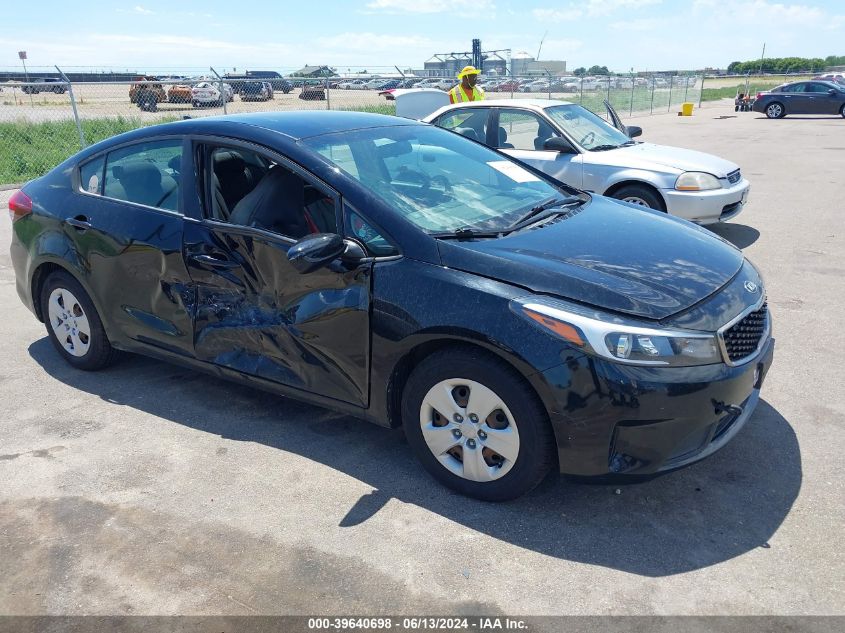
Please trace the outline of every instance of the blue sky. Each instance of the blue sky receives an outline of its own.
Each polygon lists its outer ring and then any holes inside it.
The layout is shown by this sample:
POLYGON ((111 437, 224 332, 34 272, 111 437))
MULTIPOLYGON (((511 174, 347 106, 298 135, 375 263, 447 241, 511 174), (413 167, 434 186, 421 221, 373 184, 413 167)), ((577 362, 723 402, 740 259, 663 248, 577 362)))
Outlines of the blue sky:
POLYGON ((509 48, 535 56, 545 34, 540 59, 566 59, 569 69, 598 63, 616 71, 724 67, 731 61, 758 58, 766 41, 766 57, 845 55, 845 1, 820 0, 795 3, 760 0, 422 0, 370 0, 287 2, 160 0, 63 1, 15 2, 13 11, 5 10, 0 40, 0 68, 20 68, 17 50, 28 50, 28 66, 84 66, 119 69, 167 69, 216 67, 220 70, 269 68, 290 71, 307 64, 327 64, 351 71, 392 67, 419 68, 433 53, 470 50, 472 37, 480 37, 485 49, 509 48))

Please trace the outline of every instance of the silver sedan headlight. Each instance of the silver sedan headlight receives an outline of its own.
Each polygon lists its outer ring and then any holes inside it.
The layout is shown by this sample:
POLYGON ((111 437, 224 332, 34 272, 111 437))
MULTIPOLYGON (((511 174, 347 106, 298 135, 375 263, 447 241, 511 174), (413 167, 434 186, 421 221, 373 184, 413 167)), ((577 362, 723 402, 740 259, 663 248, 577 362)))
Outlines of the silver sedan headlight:
POLYGON ((702 172, 685 172, 678 177, 675 184, 675 189, 681 191, 703 191, 723 188, 718 178, 710 174, 702 172))
POLYGON ((624 364, 652 366, 689 366, 722 363, 723 359, 715 334, 655 327, 640 322, 602 313, 562 301, 540 297, 532 297, 512 300, 511 309, 547 332, 565 340, 582 351, 624 364))

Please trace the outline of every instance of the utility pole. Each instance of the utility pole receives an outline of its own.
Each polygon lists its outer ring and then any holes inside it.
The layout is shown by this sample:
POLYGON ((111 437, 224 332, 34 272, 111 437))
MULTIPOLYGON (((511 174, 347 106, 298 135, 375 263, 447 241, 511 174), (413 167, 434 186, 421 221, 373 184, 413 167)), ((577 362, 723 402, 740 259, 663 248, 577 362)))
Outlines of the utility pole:
POLYGON ((761 57, 759 72, 758 74, 762 75, 763 65, 764 58, 765 54, 766 43, 764 41, 761 57))

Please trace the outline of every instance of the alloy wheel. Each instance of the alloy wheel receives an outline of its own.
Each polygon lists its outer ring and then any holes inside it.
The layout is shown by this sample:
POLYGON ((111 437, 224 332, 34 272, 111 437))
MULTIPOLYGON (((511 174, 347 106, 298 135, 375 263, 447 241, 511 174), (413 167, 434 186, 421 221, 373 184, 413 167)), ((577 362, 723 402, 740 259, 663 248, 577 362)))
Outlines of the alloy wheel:
POLYGON ((767 116, 770 118, 778 118, 782 115, 783 109, 780 104, 775 103, 767 106, 767 116))

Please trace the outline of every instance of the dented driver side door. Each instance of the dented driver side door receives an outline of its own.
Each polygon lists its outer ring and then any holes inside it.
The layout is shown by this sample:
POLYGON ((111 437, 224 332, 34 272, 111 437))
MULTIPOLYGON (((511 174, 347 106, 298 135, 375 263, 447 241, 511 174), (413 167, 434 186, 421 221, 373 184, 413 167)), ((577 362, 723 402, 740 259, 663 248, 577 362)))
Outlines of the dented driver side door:
MULTIPOLYGON (((296 240, 267 230, 205 218, 199 221, 186 223, 184 248, 187 265, 195 289, 194 326, 194 348, 198 359, 291 387, 360 406, 367 406, 370 356, 370 303, 372 263, 350 267, 338 260, 309 274, 299 274, 290 263, 286 254, 296 240)), ((339 206, 340 200, 334 197, 333 203, 339 206)))

